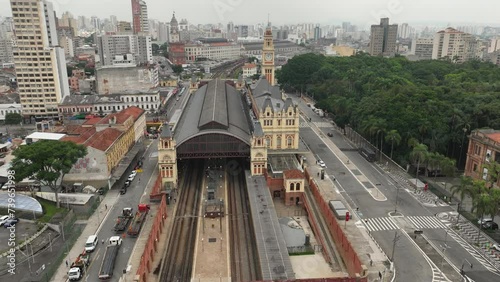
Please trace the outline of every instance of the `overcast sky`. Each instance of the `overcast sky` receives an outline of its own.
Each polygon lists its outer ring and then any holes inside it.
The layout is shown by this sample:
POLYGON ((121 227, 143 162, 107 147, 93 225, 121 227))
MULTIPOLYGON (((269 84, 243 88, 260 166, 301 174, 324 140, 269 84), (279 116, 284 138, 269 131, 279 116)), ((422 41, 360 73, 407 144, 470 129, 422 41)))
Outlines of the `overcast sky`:
MULTIPOLYGON (((365 26, 378 23, 380 17, 389 16, 391 23, 401 23, 406 22, 423 24, 427 23, 458 24, 464 23, 477 24, 500 25, 500 18, 497 13, 500 9, 500 0, 348 0, 205 0, 146 0, 150 18, 169 22, 174 11, 178 19, 185 18, 191 23, 195 24, 214 23, 225 23, 232 21, 236 24, 250 24, 266 22, 269 13, 273 25, 307 22, 325 24, 340 24, 343 20, 365 26)), ((82 15, 90 17, 94 15, 103 18, 115 15, 121 20, 131 21, 131 7, 130 0, 52 0, 58 15, 65 11, 69 11, 75 16, 82 15)), ((0 0, 0 16, 11 16, 9 0, 0 0)))

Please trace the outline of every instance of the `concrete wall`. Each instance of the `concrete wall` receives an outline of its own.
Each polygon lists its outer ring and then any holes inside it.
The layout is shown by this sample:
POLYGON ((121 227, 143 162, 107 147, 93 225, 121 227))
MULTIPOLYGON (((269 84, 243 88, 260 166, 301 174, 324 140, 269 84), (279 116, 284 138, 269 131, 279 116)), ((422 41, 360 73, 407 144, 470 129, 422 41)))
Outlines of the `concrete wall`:
POLYGON ((126 92, 132 90, 147 91, 157 86, 155 80, 155 76, 154 71, 147 68, 131 66, 129 67, 105 67, 96 69, 96 76, 97 90, 98 94, 113 94, 126 92))
MULTIPOLYGON (((107 163, 106 156, 103 152, 92 147, 87 147, 88 154, 83 158, 79 159, 68 174, 67 173, 64 179, 64 182, 70 184, 77 182, 81 182, 85 185, 95 185, 89 184, 91 182, 99 184, 103 182, 107 183, 109 173, 107 169, 107 163)), ((100 185, 95 188, 101 187, 100 185)))

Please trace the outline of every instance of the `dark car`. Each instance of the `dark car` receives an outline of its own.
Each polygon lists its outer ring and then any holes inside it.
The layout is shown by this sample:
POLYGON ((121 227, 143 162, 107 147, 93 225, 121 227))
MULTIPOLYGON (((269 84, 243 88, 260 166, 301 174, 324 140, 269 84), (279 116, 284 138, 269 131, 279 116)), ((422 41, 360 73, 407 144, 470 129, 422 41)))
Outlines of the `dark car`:
POLYGON ((124 184, 124 187, 129 187, 131 183, 131 181, 130 180, 126 180, 124 184))
POLYGON ((326 134, 330 137, 333 137, 333 133, 329 132, 326 134))
POLYGON ((15 226, 15 224, 19 222, 19 218, 10 218, 12 219, 8 219, 3 225, 5 228, 15 226))
POLYGON ((99 195, 103 195, 104 193, 104 188, 102 187, 100 188, 95 192, 98 193, 99 195))
POLYGON ((499 225, 495 222, 487 222, 483 223, 482 227, 485 229, 497 230, 499 229, 499 225))
POLYGON ((120 193, 122 195, 126 194, 127 190, 127 187, 125 186, 121 188, 120 193))

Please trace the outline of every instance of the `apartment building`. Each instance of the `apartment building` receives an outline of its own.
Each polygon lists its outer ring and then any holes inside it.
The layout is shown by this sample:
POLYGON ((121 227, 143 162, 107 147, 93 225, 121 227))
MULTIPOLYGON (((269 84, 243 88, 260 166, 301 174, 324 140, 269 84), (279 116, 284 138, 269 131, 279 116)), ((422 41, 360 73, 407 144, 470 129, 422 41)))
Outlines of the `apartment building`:
POLYGON ((66 68, 64 49, 59 46, 57 35, 55 14, 53 8, 52 3, 44 0, 10 0, 11 5, 15 34, 13 49, 14 61, 16 70, 18 87, 22 109, 22 114, 26 117, 33 117, 37 119, 54 119, 58 117, 57 105, 61 102, 64 97, 70 93, 66 68))
POLYGON ((135 58, 129 62, 137 65, 152 63, 152 51, 151 38, 150 36, 130 34, 116 34, 112 35, 106 35, 98 36, 97 43, 98 53, 100 57, 100 61, 102 66, 114 65, 117 56, 122 56, 132 54, 135 58))
POLYGON ((457 63, 461 63, 476 57, 477 42, 475 38, 470 34, 463 32, 453 28, 449 27, 436 33, 434 37, 432 59, 440 59, 445 58, 457 63))
POLYGON ((412 42, 411 52, 420 60, 428 60, 432 59, 432 55, 434 43, 434 39, 432 38, 417 38, 419 39, 414 39, 412 42))
POLYGON ((148 34, 149 32, 148 14, 147 9, 147 5, 145 1, 139 0, 132 0, 131 3, 132 7, 133 25, 133 32, 136 34, 141 33, 148 34))
POLYGON ((371 31, 370 40, 369 53, 374 56, 394 56, 396 51, 396 43, 398 32, 398 24, 389 25, 389 18, 381 18, 379 25, 371 25, 371 31))

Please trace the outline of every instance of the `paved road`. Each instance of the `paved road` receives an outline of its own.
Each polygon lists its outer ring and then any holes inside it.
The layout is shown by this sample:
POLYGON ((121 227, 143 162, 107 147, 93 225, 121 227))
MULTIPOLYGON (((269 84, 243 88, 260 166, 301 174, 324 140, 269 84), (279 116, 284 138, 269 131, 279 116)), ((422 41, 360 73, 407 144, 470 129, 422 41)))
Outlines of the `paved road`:
MULTIPOLYGON (((472 248, 464 242, 453 232, 446 232, 450 223, 436 217, 437 213, 444 211, 453 211, 451 207, 436 206, 432 207, 422 205, 407 191, 403 189, 398 189, 393 180, 388 178, 384 171, 375 165, 368 162, 355 151, 349 151, 350 146, 343 135, 333 130, 333 126, 324 119, 315 114, 303 101, 299 101, 294 95, 289 95, 298 103, 302 112, 311 118, 312 125, 304 120, 301 121, 301 135, 304 140, 311 148, 314 153, 319 154, 328 167, 326 173, 333 175, 342 186, 341 192, 353 208, 359 207, 361 214, 361 218, 368 218, 367 228, 388 255, 391 256, 394 236, 395 231, 404 228, 408 230, 421 229, 429 241, 444 252, 445 258, 451 262, 458 271, 466 260, 473 264, 473 269, 463 267, 467 275, 476 281, 497 281, 500 277, 495 273, 488 271, 493 270, 480 255, 474 253, 472 248), (324 139, 329 139, 334 142, 357 168, 387 197, 387 201, 377 202, 368 194, 365 188, 358 182, 344 165, 324 144, 324 139), (400 218, 389 217, 389 212, 396 210, 405 216, 400 218), (310 125, 323 131, 320 138, 310 127, 310 125), (333 137, 326 136, 327 132, 333 132, 333 137)), ((425 255, 404 236, 399 236, 395 253, 395 264, 397 272, 397 281, 442 281, 437 266, 432 264, 425 255)))
MULTIPOLYGON (((144 154, 143 172, 138 173, 125 195, 121 195, 113 206, 110 211, 107 217, 103 222, 97 233, 99 240, 106 240, 112 236, 116 235, 112 229, 118 216, 122 213, 123 208, 132 207, 135 212, 142 196, 143 196, 146 184, 150 181, 155 181, 155 179, 151 179, 154 170, 157 169, 157 155, 154 153, 157 152, 157 141, 154 140, 144 154)), ((120 274, 126 268, 137 238, 125 237, 119 252, 115 266, 114 275, 110 282, 119 281, 120 274)), ((100 243, 92 255, 92 261, 87 271, 88 281, 97 281, 98 275, 105 251, 105 244, 100 243)), ((123 183, 118 183, 116 184, 119 188, 123 183)))

